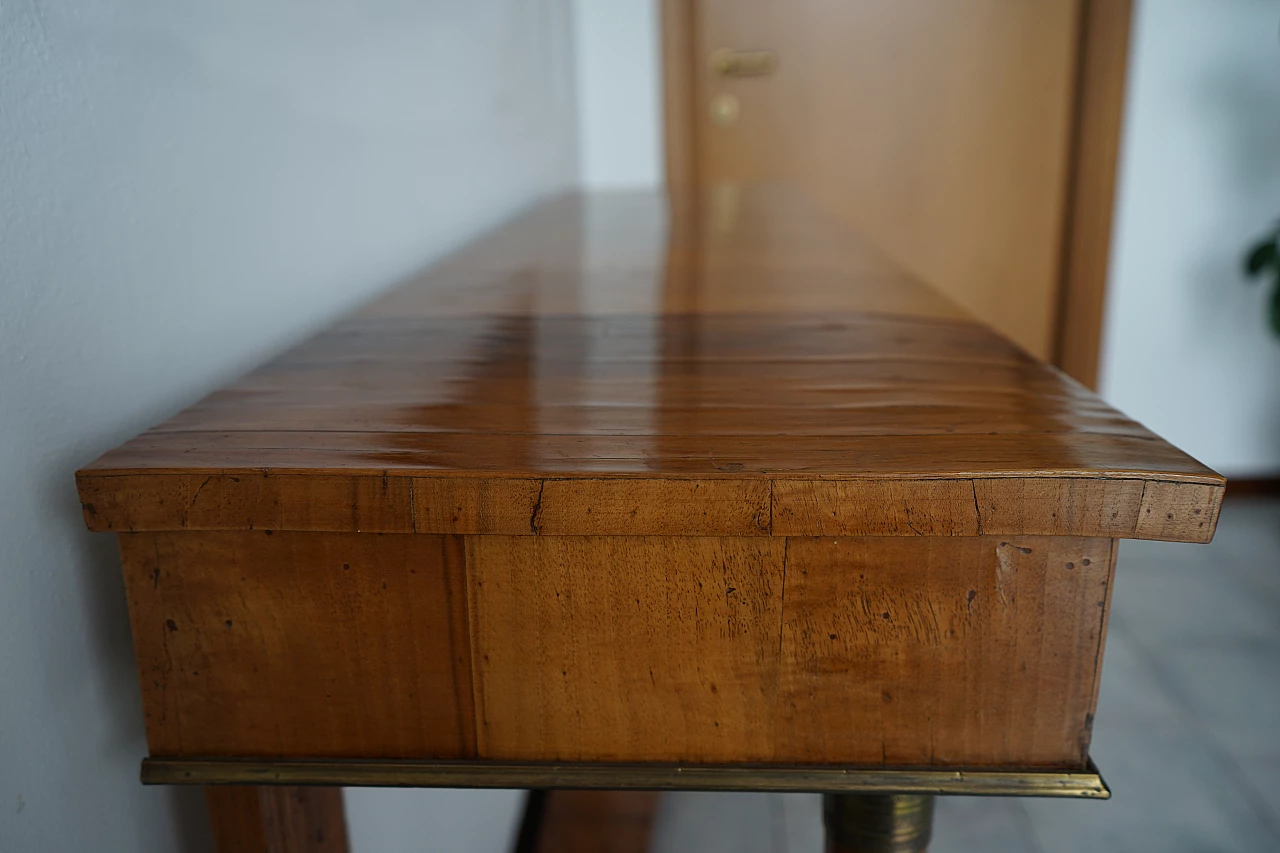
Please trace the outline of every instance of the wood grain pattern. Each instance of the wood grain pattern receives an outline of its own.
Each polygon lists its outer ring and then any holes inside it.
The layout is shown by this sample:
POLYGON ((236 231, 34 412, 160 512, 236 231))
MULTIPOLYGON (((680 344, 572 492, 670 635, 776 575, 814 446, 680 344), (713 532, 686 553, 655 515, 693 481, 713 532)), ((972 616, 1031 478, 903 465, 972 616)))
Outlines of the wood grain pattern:
POLYGON ((220 853, 345 853, 349 850, 341 788, 284 786, 278 787, 221 786, 205 788, 216 851, 220 853))
POLYGON ((624 529, 634 534, 701 535, 766 535, 769 530, 769 481, 747 480, 685 480, 579 479, 575 480, 481 479, 455 480, 420 478, 414 480, 417 532, 519 535, 604 535, 624 529))
MULTIPOLYGON (((931 480, 918 483, 848 480, 779 480, 773 485, 773 531, 778 535, 949 536, 977 536, 984 530, 977 500, 978 480, 931 480)), ((990 532, 1000 532, 989 524, 990 532)))
MULTIPOLYGON (((222 473, 174 473, 147 478, 145 486, 132 477, 82 477, 80 481, 82 507, 91 530, 122 532, 181 530, 259 530, 390 533, 415 531, 412 479, 397 477, 353 477, 349 475, 286 473, 249 469, 222 473)), ((436 532, 451 532, 443 523, 436 532)))
POLYGON ((1084 766, 1114 553, 1109 540, 1019 536, 705 537, 469 536, 446 536, 261 532, 124 533, 121 539, 151 754, 171 756, 478 758, 541 761, 795 762, 891 766, 1084 766))
POLYGON ((789 540, 777 753, 791 761, 909 766, 943 764, 971 766, 1083 764, 1087 754, 1104 619, 1112 567, 1110 541, 1059 537, 968 537, 947 539, 795 539, 789 540))
POLYGON ((569 197, 548 202, 408 284, 79 471, 86 522, 96 531, 259 530, 486 535, 961 535, 1017 533, 1209 540, 1223 479, 953 307, 865 244, 782 188, 761 187, 679 203, 668 217, 655 195, 627 194, 569 197))
POLYGON ((1170 482, 1148 483, 1144 491, 1135 531, 1135 538, 1149 539, 1182 540, 1189 531, 1209 531, 1210 537, 1216 526, 1223 493, 1217 491, 1205 492, 1189 484, 1170 482))
MULTIPOLYGON (((1202 542, 1212 538, 1223 490, 1215 483, 1117 478, 993 477, 883 479, 849 477, 748 479, 743 477, 642 479, 636 478, 553 480, 491 477, 421 478, 330 474, 313 478, 245 472, 208 476, 176 474, 153 475, 144 491, 131 478, 113 475, 81 477, 81 494, 91 530, 120 532, 259 529, 332 532, 533 535, 779 535, 929 536, 1019 534, 1131 538, 1202 542), (204 483, 238 482, 258 479, 258 487, 213 502, 204 483), (388 503, 388 494, 406 495, 402 505, 388 503)), ((792 457, 810 467, 839 467, 841 457, 871 451, 874 445, 842 442, 792 457)), ((727 470, 769 472, 761 462, 739 453, 721 463, 727 470)), ((880 459, 893 458, 891 443, 879 444, 880 459)))
POLYGON ((121 549, 151 754, 164 755, 470 757, 476 753, 461 541, 454 537, 250 532, 122 534, 121 549))
POLYGON ((781 616, 784 542, 773 538, 746 539, 591 537, 477 537, 467 540, 480 754, 488 758, 540 760, 747 762, 771 759, 778 672, 778 628, 781 616))
POLYGON ((905 487, 902 482, 888 483, 871 480, 774 480, 772 493, 773 535, 940 536, 1010 535, 1020 534, 1191 541, 1205 541, 1215 526, 1222 499, 1222 490, 1202 483, 1024 477, 928 480, 905 487))
POLYGON ((765 762, 899 766, 1083 766, 1087 754, 1112 557, 1110 540, 1045 537, 939 537, 731 539, 475 537, 468 545, 480 755, 494 759, 576 761, 765 762))

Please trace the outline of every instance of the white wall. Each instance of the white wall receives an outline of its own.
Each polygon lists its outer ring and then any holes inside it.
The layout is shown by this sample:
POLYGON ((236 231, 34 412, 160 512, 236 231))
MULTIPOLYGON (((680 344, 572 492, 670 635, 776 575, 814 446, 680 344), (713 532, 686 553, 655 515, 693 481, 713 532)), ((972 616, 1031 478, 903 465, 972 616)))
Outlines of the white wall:
POLYGON ((1247 243, 1280 217, 1280 2, 1251 0, 1144 0, 1137 5, 1130 56, 1129 83, 1109 287, 1102 379, 1103 393, 1112 403, 1225 474, 1248 476, 1280 473, 1280 340, 1267 333, 1263 289, 1242 284, 1240 260, 1247 243))
MULTIPOLYGON (((199 791, 139 787, 138 761, 145 752, 141 712, 118 563, 110 537, 84 532, 72 471, 537 197, 569 184, 577 174, 571 16, 567 0, 373 0, 361 3, 210 0, 17 0, 0 3, 0 579, 0 850, 161 852, 208 849, 207 826, 199 791)), ((411 837, 438 849, 500 850, 518 805, 517 795, 361 792, 352 795, 350 815, 356 850, 401 850, 411 837)))
POLYGON ((658 187, 662 181, 661 105, 659 20, 656 0, 574 0, 575 66, 579 101, 578 132, 583 184, 591 188, 658 187))

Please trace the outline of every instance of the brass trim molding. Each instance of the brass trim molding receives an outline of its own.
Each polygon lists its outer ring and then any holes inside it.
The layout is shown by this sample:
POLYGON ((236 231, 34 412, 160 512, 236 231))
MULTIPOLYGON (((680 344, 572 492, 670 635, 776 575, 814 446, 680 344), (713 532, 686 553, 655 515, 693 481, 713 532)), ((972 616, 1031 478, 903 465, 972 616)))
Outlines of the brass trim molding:
POLYGON ((176 758, 153 757, 143 760, 141 775, 143 784, 248 785, 315 785, 338 786, 749 791, 884 794, 914 794, 1110 798, 1110 791, 1092 762, 1081 772, 1042 770, 865 769, 824 766, 774 766, 560 763, 531 763, 471 760, 176 758))

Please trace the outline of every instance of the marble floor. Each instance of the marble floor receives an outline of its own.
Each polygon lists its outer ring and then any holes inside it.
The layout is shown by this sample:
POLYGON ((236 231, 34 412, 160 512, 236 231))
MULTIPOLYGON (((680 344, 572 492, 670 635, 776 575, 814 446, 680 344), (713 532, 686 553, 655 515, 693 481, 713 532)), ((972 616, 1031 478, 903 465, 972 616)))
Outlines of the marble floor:
MULTIPOLYGON (((1232 499, 1225 505, 1215 541, 1206 546, 1126 541, 1121 547, 1092 753, 1114 793, 1110 801, 943 798, 939 802, 931 853, 1079 853, 1247 853, 1280 851, 1280 500, 1232 499)), ((666 797, 654 828, 653 850, 662 853, 818 853, 822 848, 820 798, 805 795, 681 794, 666 797)))

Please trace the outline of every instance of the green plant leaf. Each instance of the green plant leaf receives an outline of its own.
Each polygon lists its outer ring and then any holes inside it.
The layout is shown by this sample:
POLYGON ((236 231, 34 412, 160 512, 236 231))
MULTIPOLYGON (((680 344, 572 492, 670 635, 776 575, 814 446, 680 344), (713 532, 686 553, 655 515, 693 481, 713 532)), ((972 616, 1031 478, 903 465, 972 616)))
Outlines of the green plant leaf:
POLYGON ((1248 255, 1245 264, 1245 271, 1250 277, 1255 276, 1268 267, 1280 267, 1280 253, 1277 249, 1276 239, 1272 238, 1255 246, 1248 255))

